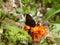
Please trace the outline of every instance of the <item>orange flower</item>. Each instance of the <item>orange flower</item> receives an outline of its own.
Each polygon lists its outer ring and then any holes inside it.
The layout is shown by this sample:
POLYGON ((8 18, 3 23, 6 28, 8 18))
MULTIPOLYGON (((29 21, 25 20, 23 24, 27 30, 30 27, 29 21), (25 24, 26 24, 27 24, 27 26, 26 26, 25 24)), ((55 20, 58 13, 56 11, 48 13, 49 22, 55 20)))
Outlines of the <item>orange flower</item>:
POLYGON ((40 34, 43 36, 47 34, 48 33, 46 27, 42 26, 40 26, 39 29, 40 34))
POLYGON ((36 33, 38 31, 38 27, 36 26, 31 28, 31 32, 36 33))
POLYGON ((43 26, 39 26, 41 25, 37 26, 37 24, 35 27, 31 28, 31 31, 33 35, 32 36, 32 37, 34 41, 38 41, 38 43, 40 39, 47 34, 47 29, 43 26))
POLYGON ((39 33, 34 33, 32 36, 33 41, 35 42, 39 42, 42 36, 42 35, 37 34, 39 33))
POLYGON ((28 25, 24 26, 24 28, 25 30, 29 30, 30 28, 30 26, 26 26, 28 25))
POLYGON ((38 25, 37 25, 34 27, 29 28, 31 27, 26 25, 24 29, 28 30, 31 29, 30 32, 31 30, 32 35, 31 35, 34 42, 39 42, 41 38, 47 34, 48 33, 46 27, 38 25))

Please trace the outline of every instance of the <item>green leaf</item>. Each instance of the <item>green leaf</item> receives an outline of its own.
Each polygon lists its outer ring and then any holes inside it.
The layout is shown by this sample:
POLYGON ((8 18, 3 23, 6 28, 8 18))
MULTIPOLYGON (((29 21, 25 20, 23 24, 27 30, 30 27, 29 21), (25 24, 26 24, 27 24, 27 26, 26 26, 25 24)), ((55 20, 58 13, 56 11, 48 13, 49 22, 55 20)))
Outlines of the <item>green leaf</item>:
POLYGON ((3 29, 0 28, 0 33, 3 33, 3 29))
POLYGON ((4 17, 3 18, 7 15, 2 11, 0 11, 0 17, 4 17))
POLYGON ((53 16, 57 13, 60 12, 60 6, 58 6, 51 8, 45 15, 45 16, 43 20, 45 21, 49 19, 49 18, 53 16))
POLYGON ((33 15, 37 15, 37 9, 35 8, 34 7, 31 11, 32 16, 33 15))
POLYGON ((55 39, 55 40, 57 44, 57 45, 60 44, 60 38, 58 37, 56 38, 55 39))
POLYGON ((55 19, 55 21, 51 19, 49 19, 50 23, 59 24, 60 24, 60 19, 59 14, 58 14, 55 19))
POLYGON ((50 0, 44 0, 45 3, 52 3, 52 1, 50 0))
POLYGON ((25 22, 25 18, 24 18, 20 20, 18 21, 20 22, 25 22))
POLYGON ((2 6, 3 2, 0 2, 0 6, 2 6))
POLYGON ((56 32, 60 31, 60 24, 55 24, 54 23, 55 27, 52 31, 52 32, 56 32))

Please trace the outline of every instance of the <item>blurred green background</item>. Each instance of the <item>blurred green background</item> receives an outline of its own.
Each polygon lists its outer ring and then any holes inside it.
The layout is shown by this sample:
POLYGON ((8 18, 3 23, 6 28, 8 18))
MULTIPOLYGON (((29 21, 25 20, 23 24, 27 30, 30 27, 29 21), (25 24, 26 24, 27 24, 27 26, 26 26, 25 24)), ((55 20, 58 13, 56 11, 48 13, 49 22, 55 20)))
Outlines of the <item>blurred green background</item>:
MULTIPOLYGON (((28 44, 33 45, 34 45, 34 43, 30 35, 25 31, 24 31, 23 27, 24 27, 25 18, 25 14, 31 14, 33 18, 36 22, 39 21, 42 23, 40 24, 47 26, 49 33, 51 33, 55 41, 56 45, 60 45, 60 0, 13 0, 15 1, 11 0, 0 0, 0 45, 30 45, 28 44)), ((37 45, 54 45, 50 43, 52 42, 48 40, 49 44, 48 44, 46 40, 48 39, 44 38, 41 40, 44 42, 41 42, 37 45)))

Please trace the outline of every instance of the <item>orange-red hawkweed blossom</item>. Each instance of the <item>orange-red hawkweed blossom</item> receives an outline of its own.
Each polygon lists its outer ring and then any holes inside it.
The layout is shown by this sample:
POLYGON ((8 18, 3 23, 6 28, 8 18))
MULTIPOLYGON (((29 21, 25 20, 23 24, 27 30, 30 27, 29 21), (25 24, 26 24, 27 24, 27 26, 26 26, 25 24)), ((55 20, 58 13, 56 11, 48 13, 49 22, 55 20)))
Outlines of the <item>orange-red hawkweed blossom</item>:
POLYGON ((32 27, 30 28, 30 27, 26 25, 24 29, 30 29, 31 34, 33 34, 31 36, 34 42, 39 42, 41 38, 47 34, 48 32, 46 28, 46 27, 38 25, 34 26, 36 27, 32 27))

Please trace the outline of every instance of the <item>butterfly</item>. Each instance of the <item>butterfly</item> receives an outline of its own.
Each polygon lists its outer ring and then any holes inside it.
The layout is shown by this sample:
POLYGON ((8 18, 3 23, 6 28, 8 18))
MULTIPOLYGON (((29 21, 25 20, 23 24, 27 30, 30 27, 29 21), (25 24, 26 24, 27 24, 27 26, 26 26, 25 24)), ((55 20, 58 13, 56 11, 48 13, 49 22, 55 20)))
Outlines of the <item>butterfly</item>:
POLYGON ((32 17, 28 14, 26 14, 26 20, 25 24, 31 27, 35 27, 36 24, 32 17))
POLYGON ((26 18, 25 21, 26 19, 25 24, 24 30, 25 28, 26 32, 27 30, 30 36, 31 34, 31 36, 33 40, 33 41, 37 42, 41 41, 39 40, 48 33, 46 27, 39 25, 37 25, 33 18, 28 14, 26 14, 26 18))

